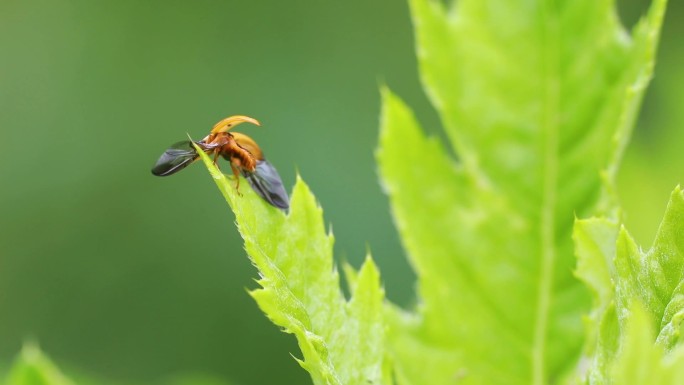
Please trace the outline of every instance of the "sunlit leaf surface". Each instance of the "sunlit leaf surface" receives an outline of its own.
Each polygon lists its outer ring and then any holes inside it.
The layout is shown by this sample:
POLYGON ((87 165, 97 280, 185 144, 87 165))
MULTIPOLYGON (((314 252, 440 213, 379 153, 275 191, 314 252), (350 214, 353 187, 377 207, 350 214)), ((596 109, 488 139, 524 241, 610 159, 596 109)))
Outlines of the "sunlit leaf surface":
POLYGON ((332 252, 333 236, 326 232, 321 209, 306 184, 298 178, 293 191, 289 213, 285 214, 264 201, 251 190, 244 179, 240 186, 241 196, 237 194, 234 180, 230 180, 217 169, 209 158, 200 151, 202 158, 219 188, 234 212, 238 228, 245 242, 245 248, 251 260, 258 269, 260 277, 257 281, 261 288, 250 292, 266 315, 286 332, 296 335, 303 357, 300 364, 310 373, 315 384, 363 385, 389 383, 388 367, 385 361, 383 310, 384 292, 380 285, 379 272, 369 256, 356 276, 351 289, 352 297, 347 301, 341 292, 338 273, 334 266, 332 252))
POLYGON ((462 0, 450 6, 435 0, 410 0, 420 71, 425 89, 439 115, 451 146, 426 137, 409 107, 389 91, 384 90, 381 141, 378 154, 381 176, 391 201, 394 217, 410 260, 418 275, 419 306, 414 313, 392 311, 390 338, 400 384, 556 384, 575 376, 584 339, 581 315, 589 312, 590 298, 584 286, 572 275, 575 264, 571 235, 574 218, 597 214, 616 215, 617 209, 609 188, 653 67, 653 56, 666 1, 655 1, 644 21, 629 35, 618 22, 612 0, 540 1, 462 0))
POLYGON ((680 330, 684 314, 684 196, 679 186, 673 193, 653 246, 646 252, 642 251, 625 229, 606 219, 595 218, 578 221, 575 227, 575 240, 579 257, 578 276, 593 289, 595 306, 587 329, 597 331, 592 337, 587 356, 589 361, 588 380, 589 384, 684 384, 684 349, 681 344, 680 330))
POLYGON ((57 367, 42 353, 38 347, 32 344, 26 344, 15 361, 5 382, 6 385, 75 385, 72 381, 63 375, 57 367))

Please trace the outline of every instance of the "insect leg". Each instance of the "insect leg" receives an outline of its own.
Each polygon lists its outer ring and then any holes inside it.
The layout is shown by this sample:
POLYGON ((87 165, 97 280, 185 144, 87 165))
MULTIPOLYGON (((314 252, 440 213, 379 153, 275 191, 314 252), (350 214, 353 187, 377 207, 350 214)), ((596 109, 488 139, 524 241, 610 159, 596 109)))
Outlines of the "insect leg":
POLYGON ((234 177, 236 181, 236 185, 235 187, 237 192, 239 196, 242 196, 242 192, 241 194, 239 190, 240 178, 240 174, 237 166, 231 161, 231 167, 234 177))
POLYGON ((220 153, 219 151, 215 151, 213 159, 213 164, 220 170, 218 163, 218 160, 220 153))

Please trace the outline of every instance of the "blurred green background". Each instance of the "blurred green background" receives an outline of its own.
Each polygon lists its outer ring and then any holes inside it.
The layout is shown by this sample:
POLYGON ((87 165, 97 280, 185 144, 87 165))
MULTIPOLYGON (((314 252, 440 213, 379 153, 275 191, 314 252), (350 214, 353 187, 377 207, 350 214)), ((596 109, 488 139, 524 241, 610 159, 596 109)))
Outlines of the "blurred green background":
MULTIPOLYGON (((300 355, 293 337, 279 332, 259 311, 244 289, 254 287, 255 272, 244 253, 228 207, 201 165, 166 179, 151 176, 150 168, 166 146, 189 135, 202 138, 214 122, 228 115, 245 114, 260 119, 264 127, 239 127, 258 141, 289 187, 298 169, 317 196, 334 228, 336 257, 358 266, 368 248, 380 266, 389 298, 402 305, 412 304, 414 278, 404 257, 376 173, 373 154, 376 145, 379 107, 378 84, 386 83, 408 101, 431 133, 439 135, 439 121, 419 87, 408 7, 403 0, 298 1, 0 0, 0 139, 5 146, 0 155, 0 362, 9 363, 26 340, 35 340, 66 369, 122 383, 145 383, 188 373, 204 373, 245 385, 309 383, 308 376, 288 354, 300 355)), ((681 181, 684 110, 681 106, 684 80, 684 46, 677 40, 684 32, 684 3, 671 1, 654 79, 620 175, 619 188, 630 228, 645 247, 650 243, 672 188, 681 181)), ((631 26, 649 2, 633 0, 620 2, 621 17, 631 26)))

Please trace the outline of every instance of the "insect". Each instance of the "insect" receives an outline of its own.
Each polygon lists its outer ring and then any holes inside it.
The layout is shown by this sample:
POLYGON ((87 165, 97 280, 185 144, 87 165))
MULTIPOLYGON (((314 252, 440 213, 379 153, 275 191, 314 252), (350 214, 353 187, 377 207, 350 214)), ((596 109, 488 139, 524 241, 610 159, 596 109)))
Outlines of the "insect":
POLYGON ((152 169, 152 173, 157 176, 166 176, 174 174, 183 169, 200 157, 193 144, 194 143, 208 155, 213 156, 214 164, 218 166, 219 156, 230 162, 230 166, 236 181, 235 187, 239 195, 240 174, 246 179, 257 194, 271 205, 284 210, 289 209, 289 199, 277 170, 265 159, 261 150, 254 140, 242 133, 228 131, 241 123, 248 122, 260 127, 260 123, 256 119, 246 116, 237 115, 225 118, 215 124, 209 134, 200 141, 187 140, 174 143, 162 154, 152 169))

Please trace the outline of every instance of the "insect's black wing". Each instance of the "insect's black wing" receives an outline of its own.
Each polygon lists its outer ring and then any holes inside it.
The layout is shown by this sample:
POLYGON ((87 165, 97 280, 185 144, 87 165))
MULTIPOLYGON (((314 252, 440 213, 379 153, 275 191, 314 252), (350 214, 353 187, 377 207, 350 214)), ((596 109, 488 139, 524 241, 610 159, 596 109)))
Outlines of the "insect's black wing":
POLYGON ((152 169, 152 173, 157 176, 166 176, 171 175, 181 170, 198 158, 198 154, 192 144, 192 141, 187 140, 185 141, 177 142, 167 149, 160 157, 152 169))
POLYGON ((286 210, 289 208, 289 198, 286 192, 281 179, 276 169, 266 160, 258 160, 254 173, 242 169, 242 174, 247 180, 251 186, 262 198, 275 207, 286 210))

